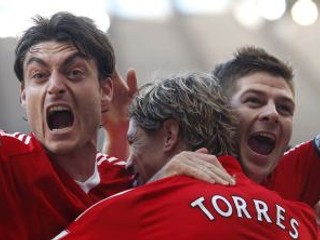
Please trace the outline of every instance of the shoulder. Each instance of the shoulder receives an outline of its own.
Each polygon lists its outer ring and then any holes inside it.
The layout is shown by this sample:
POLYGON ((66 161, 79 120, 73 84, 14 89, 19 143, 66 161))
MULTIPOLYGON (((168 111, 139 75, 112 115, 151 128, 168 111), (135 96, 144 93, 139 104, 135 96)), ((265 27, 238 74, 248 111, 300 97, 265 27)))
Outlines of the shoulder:
POLYGON ((311 140, 304 142, 295 146, 296 147, 291 148, 284 154, 284 158, 289 157, 298 156, 315 155, 318 157, 320 157, 320 132, 318 135, 311 140))
POLYGON ((317 162, 319 163, 320 155, 320 135, 319 135, 313 139, 302 143, 290 149, 285 153, 281 159, 280 163, 277 168, 281 167, 282 166, 288 167, 288 166, 292 168, 294 165, 298 164, 303 163, 304 167, 308 166, 312 166, 313 164, 317 162))
POLYGON ((100 153, 97 153, 96 157, 97 165, 99 173, 101 180, 101 185, 106 185, 108 192, 112 190, 113 194, 128 188, 131 187, 131 177, 130 173, 126 170, 126 162, 115 157, 100 153))
POLYGON ((33 151, 38 147, 36 146, 41 146, 37 142, 32 134, 31 135, 27 135, 19 132, 12 133, 8 133, 1 131, 0 132, 0 154, 3 155, 9 156, 18 155, 33 151))
MULTIPOLYGON (((312 153, 309 151, 317 148, 315 148, 316 144, 315 145, 316 141, 317 138, 313 139, 315 140, 310 140, 299 144, 287 150, 284 154, 284 158, 292 157, 295 156, 304 155, 308 153, 312 153)), ((320 146, 319 144, 319 150, 317 151, 320 151, 320 146)))
POLYGON ((18 132, 12 133, 7 133, 0 129, 0 136, 1 142, 8 141, 13 141, 20 142, 26 145, 30 143, 31 137, 31 136, 18 132))
POLYGON ((126 166, 126 162, 115 157, 114 157, 104 154, 98 152, 96 155, 96 159, 99 172, 103 175, 105 173, 110 176, 112 173, 113 171, 116 175, 117 174, 122 171, 121 175, 122 174, 128 175, 125 166, 126 166))
POLYGON ((98 152, 96 156, 97 164, 98 166, 102 165, 107 164, 115 165, 123 167, 126 165, 126 161, 118 159, 118 158, 105 154, 98 152))

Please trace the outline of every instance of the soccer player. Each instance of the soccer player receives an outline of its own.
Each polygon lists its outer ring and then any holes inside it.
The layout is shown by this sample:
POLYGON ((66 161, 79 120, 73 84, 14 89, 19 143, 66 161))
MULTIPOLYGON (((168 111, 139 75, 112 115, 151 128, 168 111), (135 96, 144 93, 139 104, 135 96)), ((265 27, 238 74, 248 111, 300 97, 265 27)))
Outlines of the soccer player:
POLYGON ((128 133, 128 139, 131 151, 127 166, 134 174, 137 185, 145 184, 153 175, 160 168, 174 156, 186 150, 191 151, 204 147, 208 149, 210 153, 219 156, 220 161, 230 174, 236 176, 237 184, 232 187, 226 187, 218 184, 214 185, 184 176, 171 177, 150 183, 101 201, 81 215, 67 230, 58 235, 55 239, 140 239, 170 239, 175 240, 198 239, 235 239, 239 240, 256 239, 317 239, 317 227, 312 210, 306 204, 284 200, 276 193, 259 185, 245 176, 237 159, 231 156, 221 156, 234 153, 234 117, 226 99, 221 93, 219 84, 209 74, 189 73, 164 78, 142 88, 130 107, 130 121, 128 133))
MULTIPOLYGON (((233 58, 217 66, 212 72, 220 81, 224 93, 229 99, 232 107, 237 113, 239 120, 237 127, 239 146, 239 158, 245 173, 255 181, 271 189, 275 190, 287 199, 302 201, 313 207, 320 200, 320 183, 319 179, 320 173, 320 135, 313 139, 297 146, 284 154, 292 133, 292 123, 295 107, 293 76, 293 72, 290 66, 274 56, 268 53, 263 49, 250 46, 239 49, 233 58)), ((221 169, 213 169, 221 174, 220 176, 227 180, 227 176, 222 174, 221 169)))
POLYGON ((290 66, 262 49, 251 46, 239 49, 233 58, 226 62, 216 66, 212 73, 219 79, 223 90, 230 100, 231 105, 238 117, 237 133, 239 144, 239 158, 245 173, 252 179, 278 192, 286 199, 302 201, 313 207, 320 198, 320 135, 309 141, 295 147, 284 154, 292 133, 292 124, 295 107, 294 96, 293 73, 290 66))
MULTIPOLYGON (((26 112, 26 117, 32 132, 29 136, 19 133, 9 134, 0 130, 0 239, 50 239, 61 231, 83 211, 98 201, 109 196, 131 187, 131 176, 124 167, 126 163, 115 158, 97 152, 97 132, 100 126, 101 114, 107 112, 112 105, 113 95, 112 80, 118 81, 120 77, 115 69, 115 59, 113 49, 105 33, 99 30, 90 19, 83 17, 78 17, 69 13, 59 12, 48 19, 39 16, 35 18, 35 25, 27 30, 17 44, 14 70, 21 84, 20 101, 26 112)), ((131 72, 129 77, 131 82, 135 82, 135 74, 131 72)), ((207 160, 213 157, 204 153, 207 160)), ((176 167, 173 171, 175 173, 180 169, 176 167)))

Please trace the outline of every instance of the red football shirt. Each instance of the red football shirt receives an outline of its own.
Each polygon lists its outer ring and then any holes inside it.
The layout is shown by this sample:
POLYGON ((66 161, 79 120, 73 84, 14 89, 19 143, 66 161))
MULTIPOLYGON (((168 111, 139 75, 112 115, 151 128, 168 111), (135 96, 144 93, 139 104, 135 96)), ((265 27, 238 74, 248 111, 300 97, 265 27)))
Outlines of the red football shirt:
POLYGON ((235 174, 237 179, 237 186, 229 187, 207 183, 184 176, 171 177, 151 183, 101 201, 86 211, 63 232, 56 239, 66 240, 75 239, 79 240, 90 239, 109 239, 124 240, 128 239, 147 240, 157 240, 162 239, 171 240, 193 240, 197 239, 206 240, 218 239, 239 240, 258 239, 262 240, 279 239, 283 240, 290 239, 301 239, 308 240, 317 239, 317 228, 312 210, 305 204, 285 200, 276 193, 265 188, 248 179, 241 171, 241 167, 233 157, 221 157, 221 162, 230 174, 235 174))
POLYGON ((300 201, 304 202, 313 207, 316 202, 320 200, 320 158, 319 143, 320 137, 316 137, 314 140, 301 144, 290 150, 283 156, 278 165, 271 175, 263 184, 265 186, 279 193, 286 199, 300 201))
POLYGON ((86 192, 62 169, 57 165, 50 161, 41 145, 33 135, 27 136, 19 133, 13 134, 6 134, 2 132, 0 134, 0 239, 17 239, 21 240, 26 239, 50 239, 60 232, 81 213, 86 209, 98 201, 104 198, 129 188, 130 179, 124 168, 124 163, 116 159, 97 153, 97 168, 95 180, 90 185, 86 186, 86 192))

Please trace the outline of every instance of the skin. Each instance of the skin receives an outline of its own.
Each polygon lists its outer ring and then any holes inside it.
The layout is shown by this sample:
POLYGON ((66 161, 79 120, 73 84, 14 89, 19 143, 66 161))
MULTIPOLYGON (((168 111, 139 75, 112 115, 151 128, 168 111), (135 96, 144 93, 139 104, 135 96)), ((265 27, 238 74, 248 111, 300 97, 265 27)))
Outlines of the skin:
POLYGON ((134 69, 128 69, 126 81, 122 78, 117 68, 112 78, 113 88, 113 97, 111 102, 106 107, 107 111, 103 112, 102 119, 102 125, 105 131, 105 135, 107 136, 107 140, 104 143, 102 151, 120 159, 127 159, 129 150, 128 144, 126 144, 127 140, 127 134, 129 118, 128 113, 128 106, 131 102, 134 95, 137 91, 137 78, 134 69))
MULTIPOLYGON (((88 179, 93 174, 95 167, 97 144, 97 131, 101 123, 105 128, 107 124, 114 126, 115 119, 119 120, 119 116, 124 116, 125 123, 127 116, 119 106, 127 105, 136 90, 136 78, 134 70, 129 72, 126 85, 116 69, 112 80, 115 84, 117 97, 113 97, 113 86, 110 78, 99 79, 97 64, 94 59, 82 55, 72 43, 67 42, 45 41, 31 47, 23 63, 24 77, 24 82, 21 86, 21 91, 20 95, 21 103, 25 110, 30 127, 37 138, 46 150, 50 159, 58 164, 74 179, 82 182, 88 179), (52 108, 64 108, 71 112, 73 117, 72 125, 58 129, 49 128, 48 114, 52 108), (125 99, 118 96, 126 96, 125 99)), ((182 164, 177 161, 173 161, 155 175, 154 179, 174 175, 178 172, 195 172, 193 163, 186 161, 182 164)), ((206 170, 198 174, 198 178, 208 181, 213 181, 219 174, 224 176, 224 170, 214 174, 207 170, 220 163, 212 156, 203 153, 200 161, 206 170)), ((193 173, 196 177, 198 173, 193 173)), ((222 180, 226 184, 226 180, 222 180)))
POLYGON ((149 133, 137 125, 134 119, 130 119, 127 137, 130 147, 130 155, 128 159, 127 168, 129 170, 134 174, 134 185, 141 185, 147 182, 151 179, 153 175, 167 163, 173 156, 176 152, 171 146, 172 145, 176 147, 173 141, 177 141, 178 136, 177 132, 179 128, 177 123, 173 120, 166 120, 161 128, 155 132, 149 133), (167 145, 170 145, 169 149, 167 145))
MULTIPOLYGON (((103 152, 109 155, 117 157, 121 159, 129 159, 129 145, 127 139, 127 131, 129 127, 128 105, 130 104, 134 95, 138 90, 136 72, 132 69, 130 69, 125 80, 121 76, 118 70, 116 70, 112 79, 113 98, 111 102, 107 102, 102 117, 102 125, 105 131, 106 138, 104 142, 103 152)), ((208 149, 202 148, 194 152, 184 151, 172 158, 170 162, 157 172, 149 181, 154 181, 167 176, 182 174, 194 177, 212 183, 218 183, 224 185, 235 185, 235 180, 225 170, 215 156, 208 154, 208 149), (197 162, 193 160, 197 158, 197 162)), ((134 135, 131 132, 130 135, 134 135)))
MULTIPOLYGON (((270 74, 260 72, 238 79, 234 93, 231 99, 231 104, 238 115, 239 123, 238 130, 240 154, 240 160, 244 170, 250 178, 259 183, 274 170, 286 149, 290 140, 292 132, 293 116, 295 109, 294 95, 290 87, 283 78, 270 75, 270 74), (248 141, 252 134, 262 134, 273 138, 275 142, 273 149, 269 154, 260 154, 251 149, 248 141)), ((193 160, 206 159, 201 163, 209 162, 207 158, 211 157, 206 150, 201 149, 200 151, 192 152, 183 151, 175 156, 176 162, 182 162, 186 165, 178 165, 178 170, 171 171, 172 175, 183 172, 187 175, 191 176, 195 176, 203 180, 215 183, 215 182, 226 185, 235 183, 234 179, 224 170, 222 166, 217 164, 200 166, 199 162, 193 160)), ((128 162, 128 168, 132 168, 136 164, 135 172, 141 172, 142 176, 148 176, 139 160, 132 160, 128 162)), ((320 201, 315 207, 318 221, 320 216, 319 211, 320 201)), ((137 183, 146 182, 147 177, 144 180, 138 177, 137 183)), ((139 159, 139 154, 136 153, 136 159, 139 159)), ((211 163, 214 160, 210 159, 211 163)))
MULTIPOLYGON (((96 141, 97 137, 97 131, 102 121, 104 127, 111 122, 106 120, 105 114, 109 111, 112 116, 116 115, 114 109, 123 114, 117 103, 121 106, 129 101, 136 90, 136 81, 135 73, 131 71, 127 80, 128 86, 127 88, 117 70, 113 77, 116 82, 117 95, 128 95, 126 99, 117 97, 113 98, 113 86, 109 78, 99 81, 98 76, 97 64, 93 59, 83 56, 73 44, 66 42, 47 41, 34 45, 27 54, 23 64, 24 74, 24 83, 21 87, 21 103, 25 110, 29 124, 36 137, 42 144, 47 151, 49 158, 56 162, 75 180, 84 181, 90 177, 94 171, 97 147, 96 141), (47 115, 53 107, 64 108, 72 112, 73 120, 72 125, 59 129, 50 129, 47 115)), ((173 161, 158 172, 154 179, 173 175, 180 171, 194 172, 194 166, 189 160, 182 164, 177 161, 173 161)), ((216 164, 221 165, 213 156, 203 154, 201 163, 209 169, 216 164)), ((216 175, 223 174, 223 170, 217 174, 205 169, 205 173, 198 173, 200 179, 211 181, 217 178, 216 175)))
POLYGON ((235 185, 235 180, 228 174, 214 155, 208 154, 208 150, 205 148, 201 148, 193 152, 188 150, 179 135, 180 128, 178 123, 173 119, 168 119, 163 122, 161 129, 158 130, 151 133, 138 126, 133 118, 130 118, 127 136, 128 142, 130 146, 130 154, 126 166, 128 171, 132 173, 134 177, 133 185, 137 186, 166 177, 183 174, 189 176, 212 183, 218 182, 223 185, 235 185), (197 158, 197 162, 193 160, 197 158))
POLYGON ((80 54, 73 44, 66 42, 61 43, 53 41, 49 41, 39 43, 33 46, 27 54, 23 64, 24 74, 24 83, 21 87, 21 92, 20 96, 22 105, 25 109, 28 121, 31 128, 36 137, 43 145, 47 151, 50 158, 59 164, 74 178, 81 181, 86 179, 92 175, 95 161, 97 132, 100 122, 103 103, 110 100, 112 96, 112 83, 106 78, 99 83, 97 65, 93 59, 87 58, 80 54), (68 109, 72 112, 74 120, 70 126, 59 129, 50 129, 48 125, 48 113, 52 107, 63 107, 68 109))
POLYGON ((273 171, 279 160, 285 151, 291 137, 292 131, 293 114, 295 109, 294 94, 284 79, 278 76, 276 77, 266 73, 260 72, 243 77, 237 81, 236 89, 231 99, 231 105, 236 111, 239 121, 238 131, 239 143, 240 159, 243 169, 250 178, 259 183, 269 174, 273 171), (262 154, 254 150, 250 145, 249 138, 254 135, 261 135, 266 136, 274 140, 274 146, 270 153, 262 154))

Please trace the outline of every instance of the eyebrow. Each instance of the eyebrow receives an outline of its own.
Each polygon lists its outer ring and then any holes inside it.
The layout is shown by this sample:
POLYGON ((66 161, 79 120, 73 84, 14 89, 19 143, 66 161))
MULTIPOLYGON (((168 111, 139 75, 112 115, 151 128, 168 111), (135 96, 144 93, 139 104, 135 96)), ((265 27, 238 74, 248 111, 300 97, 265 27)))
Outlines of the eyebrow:
MULTIPOLYGON (((254 89, 249 89, 245 91, 244 91, 242 95, 243 96, 245 96, 247 94, 261 94, 265 95, 263 91, 258 90, 254 89)), ((295 106, 295 101, 294 101, 290 98, 286 96, 280 96, 281 101, 282 100, 290 103, 294 105, 292 106, 295 106)))
MULTIPOLYGON (((88 56, 83 53, 79 52, 77 52, 73 54, 66 58, 62 64, 63 65, 67 65, 74 61, 74 59, 78 58, 87 59, 88 59, 88 56)), ((28 66, 34 62, 35 62, 46 67, 50 66, 45 62, 45 61, 38 57, 32 57, 26 62, 26 66, 28 66)))
POLYGON ((252 89, 248 89, 246 90, 241 94, 244 95, 249 93, 260 94, 264 94, 264 92, 260 90, 252 89))

